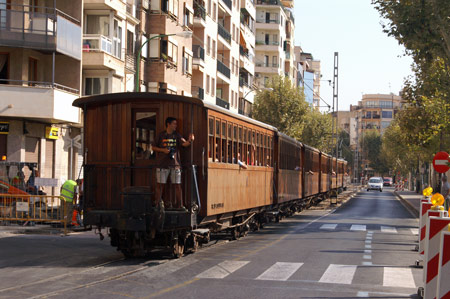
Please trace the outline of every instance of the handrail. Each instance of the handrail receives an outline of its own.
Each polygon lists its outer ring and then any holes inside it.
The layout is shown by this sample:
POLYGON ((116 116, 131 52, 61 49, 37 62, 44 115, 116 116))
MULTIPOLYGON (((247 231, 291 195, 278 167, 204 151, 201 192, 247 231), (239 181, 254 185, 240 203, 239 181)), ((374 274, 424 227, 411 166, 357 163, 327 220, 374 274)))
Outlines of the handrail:
MULTIPOLYGON (((77 89, 62 85, 63 84, 49 82, 37 81, 18 80, 6 79, 0 79, 0 82, 11 82, 24 84, 24 83, 29 85, 29 87, 39 87, 54 88, 64 90, 72 93, 79 94, 79 90, 77 89)), ((23 85, 13 84, 9 84, 12 86, 22 86, 23 88, 23 85)), ((6 85, 0 85, 3 86, 8 86, 6 85)))

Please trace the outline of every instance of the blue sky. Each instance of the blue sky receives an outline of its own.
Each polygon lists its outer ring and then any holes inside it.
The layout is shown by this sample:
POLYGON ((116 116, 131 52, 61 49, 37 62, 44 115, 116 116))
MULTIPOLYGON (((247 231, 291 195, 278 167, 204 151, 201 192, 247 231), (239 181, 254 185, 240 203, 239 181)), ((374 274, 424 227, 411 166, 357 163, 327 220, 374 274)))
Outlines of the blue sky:
MULTIPOLYGON (((334 52, 339 52, 339 110, 349 110, 351 104, 357 104, 362 94, 377 93, 391 93, 398 94, 402 87, 405 77, 412 74, 411 67, 412 59, 404 55, 404 48, 393 38, 382 32, 381 18, 369 0, 295 0, 294 12, 295 20, 295 45, 300 45, 305 52, 313 53, 314 59, 321 61, 322 80, 333 80, 333 66, 334 52)), ((332 101, 332 87, 325 81, 321 81, 320 96, 331 105, 332 101)))

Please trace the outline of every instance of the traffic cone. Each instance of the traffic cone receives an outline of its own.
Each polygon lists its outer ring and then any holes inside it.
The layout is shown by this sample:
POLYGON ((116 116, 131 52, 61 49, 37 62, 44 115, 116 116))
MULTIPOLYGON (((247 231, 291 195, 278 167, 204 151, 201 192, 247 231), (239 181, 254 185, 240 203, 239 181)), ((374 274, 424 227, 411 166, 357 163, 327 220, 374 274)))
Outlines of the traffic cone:
POLYGON ((72 220, 71 225, 74 226, 79 226, 77 219, 78 213, 78 212, 75 208, 72 215, 72 220))

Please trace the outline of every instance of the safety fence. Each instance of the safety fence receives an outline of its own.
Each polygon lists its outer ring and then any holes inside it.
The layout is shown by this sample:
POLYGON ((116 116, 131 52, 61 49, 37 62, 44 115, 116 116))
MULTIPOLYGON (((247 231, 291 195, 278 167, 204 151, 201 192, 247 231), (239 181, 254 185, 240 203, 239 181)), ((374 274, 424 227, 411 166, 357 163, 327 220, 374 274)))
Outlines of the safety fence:
POLYGON ((64 224, 64 214, 73 208, 71 203, 67 203, 58 196, 36 195, 0 194, 0 222, 27 222, 27 221, 39 223, 57 223, 64 224))

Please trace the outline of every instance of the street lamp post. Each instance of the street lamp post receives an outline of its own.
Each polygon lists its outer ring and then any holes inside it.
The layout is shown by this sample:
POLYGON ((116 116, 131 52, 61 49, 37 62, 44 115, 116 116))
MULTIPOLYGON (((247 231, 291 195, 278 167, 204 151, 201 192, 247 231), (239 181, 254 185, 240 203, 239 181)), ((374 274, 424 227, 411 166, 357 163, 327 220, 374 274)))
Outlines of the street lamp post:
POLYGON ((148 39, 143 43, 139 49, 137 57, 136 70, 136 76, 135 91, 138 92, 140 91, 139 76, 140 78, 140 65, 141 53, 143 48, 150 40, 158 38, 163 38, 169 36, 180 36, 186 38, 188 38, 192 36, 192 32, 190 31, 183 31, 179 33, 169 34, 160 34, 152 37, 148 39))

